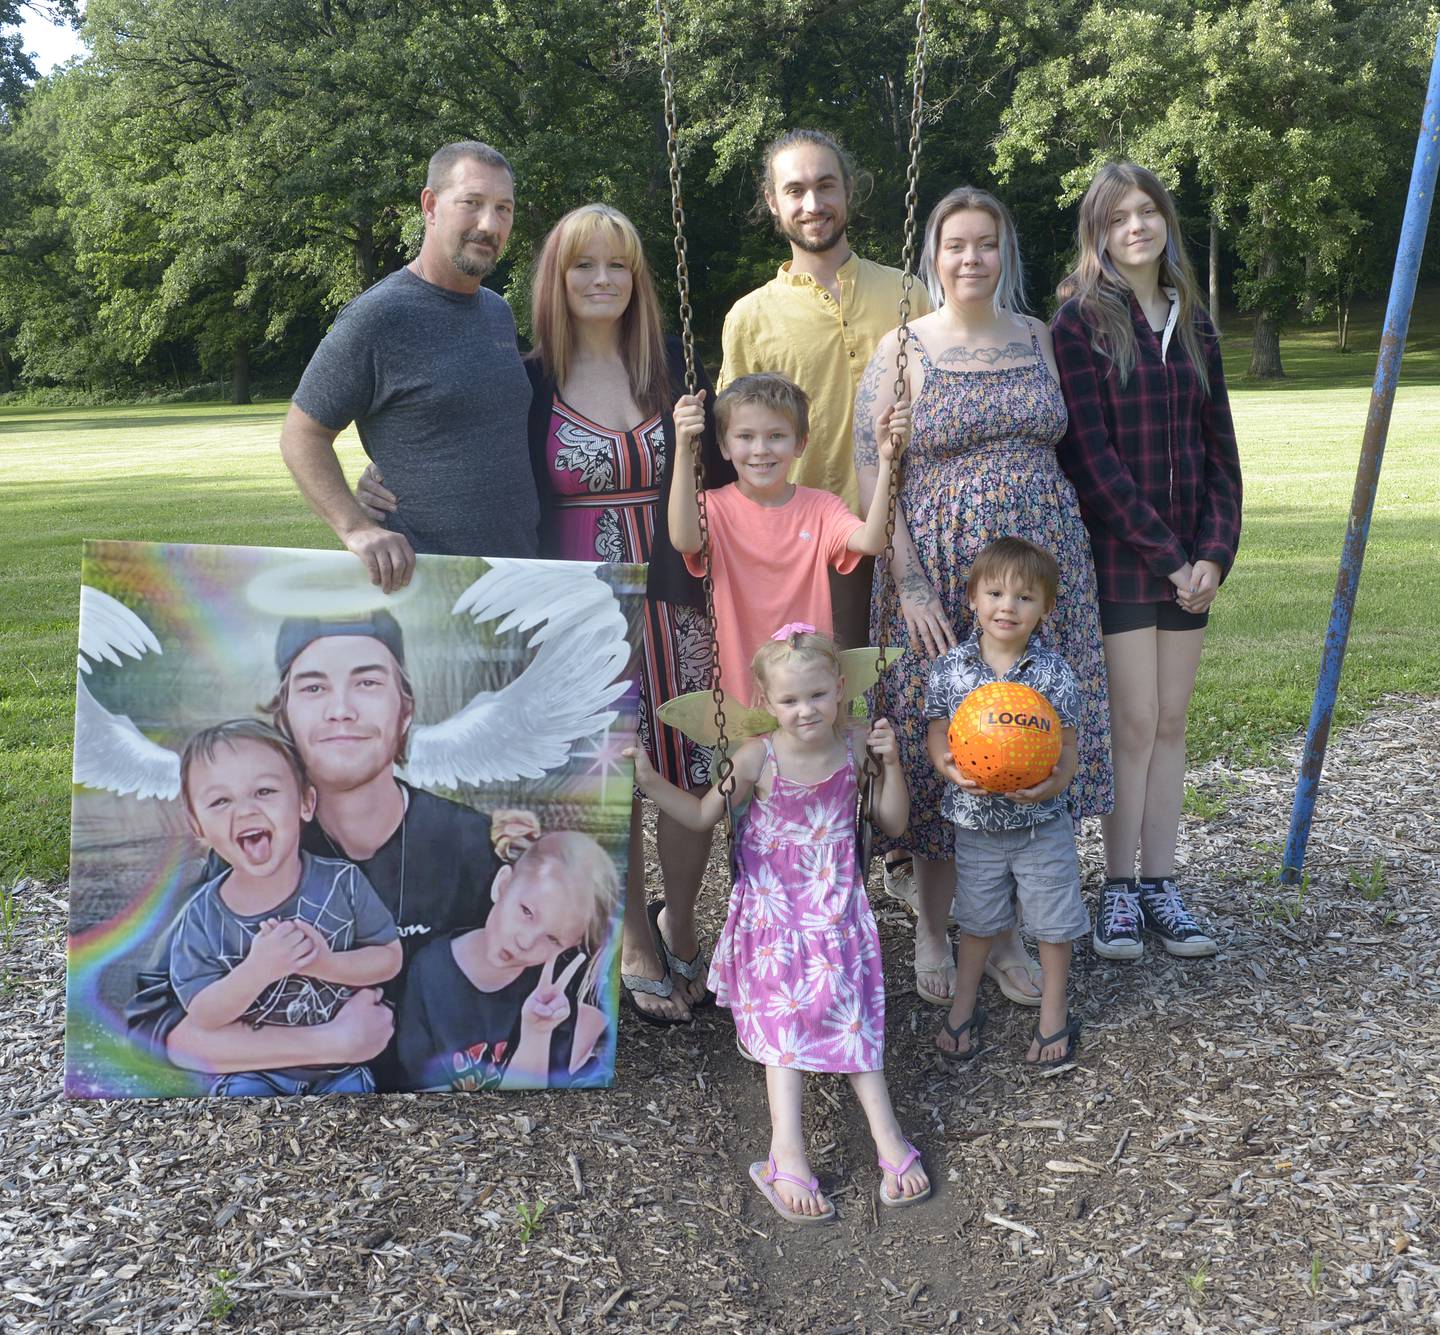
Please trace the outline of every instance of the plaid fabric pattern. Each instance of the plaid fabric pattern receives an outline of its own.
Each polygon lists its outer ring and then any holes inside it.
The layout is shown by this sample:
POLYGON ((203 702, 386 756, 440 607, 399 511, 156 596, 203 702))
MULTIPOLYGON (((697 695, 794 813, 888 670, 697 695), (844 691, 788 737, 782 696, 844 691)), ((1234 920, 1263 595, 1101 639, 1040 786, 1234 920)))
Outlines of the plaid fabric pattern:
MULTIPOLYGON (((1066 659, 1042 646, 1032 637, 1022 655, 1009 670, 999 677, 980 652, 981 633, 977 627, 969 639, 935 660, 928 677, 925 710, 927 720, 949 719, 969 693, 982 685, 1001 680, 1021 683, 1034 689, 1050 703, 1064 728, 1077 729, 1080 720, 1081 702, 1079 683, 1066 659)), ((942 814, 945 820, 962 827, 994 832, 1027 828, 1044 822, 1069 810, 1065 792, 1043 802, 1021 805, 1001 795, 974 796, 947 781, 942 802, 942 814)))
POLYGON ((1107 357, 1091 348, 1091 334, 1075 299, 1065 302, 1052 321, 1054 350, 1069 414, 1069 427, 1058 449, 1060 463, 1075 486, 1092 544, 1100 599, 1125 603, 1168 602, 1175 593, 1166 576, 1189 561, 1208 560, 1218 563, 1223 577, 1233 563, 1240 535, 1242 487, 1238 453, 1224 379, 1218 336, 1206 314, 1197 310, 1196 319, 1212 392, 1207 396, 1178 339, 1172 338, 1166 351, 1132 295, 1131 310, 1137 344, 1137 363, 1123 389, 1107 357))

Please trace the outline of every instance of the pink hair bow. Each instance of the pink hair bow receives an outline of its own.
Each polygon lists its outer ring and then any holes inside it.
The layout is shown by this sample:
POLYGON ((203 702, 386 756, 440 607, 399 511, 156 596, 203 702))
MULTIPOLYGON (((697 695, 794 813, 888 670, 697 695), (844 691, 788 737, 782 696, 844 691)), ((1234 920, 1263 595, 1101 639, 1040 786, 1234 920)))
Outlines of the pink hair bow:
POLYGON ((783 626, 770 637, 774 641, 786 641, 793 635, 808 634, 816 634, 816 627, 805 622, 792 622, 783 626))

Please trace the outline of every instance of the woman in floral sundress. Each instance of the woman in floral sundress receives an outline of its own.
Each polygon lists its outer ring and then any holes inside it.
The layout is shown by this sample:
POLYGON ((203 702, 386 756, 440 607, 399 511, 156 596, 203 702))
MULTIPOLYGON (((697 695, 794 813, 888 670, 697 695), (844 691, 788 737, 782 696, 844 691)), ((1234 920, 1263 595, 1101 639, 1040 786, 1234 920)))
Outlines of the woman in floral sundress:
MULTIPOLYGON (((910 325, 906 395, 912 403, 912 434, 899 501, 893 570, 878 560, 872 600, 872 643, 909 645, 908 652, 877 686, 876 711, 894 721, 911 798, 910 830, 895 844, 913 854, 918 891, 916 946, 917 991, 930 1002, 949 1004, 955 970, 946 935, 946 918, 955 887, 950 826, 941 817, 942 783, 926 756, 925 688, 930 662, 973 633, 966 588, 970 561, 996 537, 1019 536, 1051 552, 1061 569, 1057 606, 1040 631, 1041 639, 1067 659, 1079 680, 1084 704, 1078 735, 1080 767, 1069 793, 1075 816, 1109 812, 1113 797, 1108 731, 1108 699, 1092 556, 1074 489, 1059 467, 1055 449, 1068 420, 1045 324, 1016 313, 1022 301, 1020 259, 1013 223, 1003 204, 987 192, 961 187, 939 202, 927 224, 922 267, 936 310, 910 325)), ((898 330, 882 341, 861 382, 856 405, 856 461, 863 503, 877 471, 876 423, 895 398, 898 330)), ((998 982, 1009 966, 993 952, 989 972, 998 982)), ((1016 940, 1003 948, 1016 963, 1024 958, 1016 940)))

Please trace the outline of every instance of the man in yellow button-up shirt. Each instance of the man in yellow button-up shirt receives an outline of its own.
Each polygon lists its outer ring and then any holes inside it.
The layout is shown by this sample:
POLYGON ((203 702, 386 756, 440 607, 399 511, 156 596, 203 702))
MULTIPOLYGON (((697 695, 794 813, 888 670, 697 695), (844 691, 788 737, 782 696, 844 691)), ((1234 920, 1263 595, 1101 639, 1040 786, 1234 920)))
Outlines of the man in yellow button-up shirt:
MULTIPOLYGON (((856 514, 860 513, 853 455, 853 404, 858 383, 881 337, 898 325, 902 277, 900 271, 855 256, 845 235, 856 176, 847 154, 830 135, 802 128, 784 133, 766 149, 763 198, 779 232, 790 242, 791 256, 772 280, 738 300, 725 318, 720 388, 742 375, 760 371, 778 371, 796 382, 811 397, 809 443, 791 471, 791 481, 839 495, 856 514)), ((852 575, 831 575, 835 634, 841 648, 869 644, 868 611, 873 562, 866 560, 852 575)), ((911 291, 911 318, 931 309, 924 287, 917 279, 911 291)))

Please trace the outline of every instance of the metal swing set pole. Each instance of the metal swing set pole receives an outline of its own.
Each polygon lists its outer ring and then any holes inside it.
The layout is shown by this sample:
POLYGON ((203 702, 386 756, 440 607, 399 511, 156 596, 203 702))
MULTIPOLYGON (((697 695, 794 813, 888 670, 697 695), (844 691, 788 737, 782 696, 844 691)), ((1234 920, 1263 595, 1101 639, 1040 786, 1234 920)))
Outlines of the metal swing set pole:
POLYGON ((1440 36, 1438 32, 1387 309, 1348 525, 1296 791, 1281 875, 1282 884, 1294 885, 1300 881, 1349 634, 1398 379, 1418 280, 1419 266, 1440 167, 1440 36))

